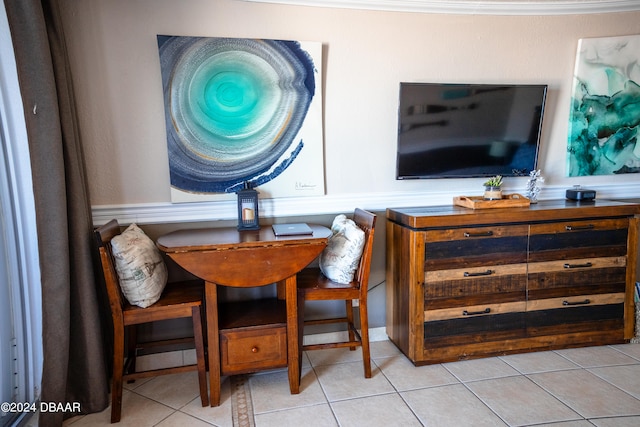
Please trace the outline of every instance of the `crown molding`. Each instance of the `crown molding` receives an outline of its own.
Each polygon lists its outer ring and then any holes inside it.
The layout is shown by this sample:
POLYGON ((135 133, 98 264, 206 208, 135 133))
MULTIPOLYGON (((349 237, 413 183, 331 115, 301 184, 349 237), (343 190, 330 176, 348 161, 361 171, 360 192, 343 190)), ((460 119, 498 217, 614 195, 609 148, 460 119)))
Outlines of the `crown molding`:
MULTIPOLYGON (((325 215, 352 212, 355 207, 359 207, 376 212, 383 212, 388 208, 394 208, 412 206, 435 206, 453 204, 453 196, 450 191, 406 192, 364 193, 274 199, 259 199, 260 218, 267 219, 297 216, 308 216, 325 215)), ((122 224, 136 223, 141 224, 155 224, 189 222, 229 221, 237 219, 237 201, 228 201, 185 203, 154 203, 119 205, 97 205, 92 207, 92 213, 94 226, 102 225, 115 218, 122 224)), ((596 190, 598 199, 621 199, 638 197, 638 182, 633 182, 628 184, 586 185, 590 189, 596 190)), ((540 200, 564 199, 567 185, 556 186, 544 185, 540 196, 540 200)), ((505 193, 522 192, 524 181, 516 188, 504 187, 505 193)), ((479 193, 469 189, 468 193, 479 193)))
POLYGON ((489 15, 557 15, 625 12, 640 10, 640 3, 636 0, 494 0, 490 1, 470 0, 239 0, 244 2, 274 3, 303 6, 356 9, 426 13, 489 15))

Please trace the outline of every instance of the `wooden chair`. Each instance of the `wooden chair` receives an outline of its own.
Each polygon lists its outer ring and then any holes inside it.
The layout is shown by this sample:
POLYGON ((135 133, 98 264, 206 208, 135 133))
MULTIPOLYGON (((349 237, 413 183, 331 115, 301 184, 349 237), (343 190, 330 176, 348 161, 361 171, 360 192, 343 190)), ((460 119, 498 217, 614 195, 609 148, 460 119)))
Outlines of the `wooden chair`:
POLYGON ((95 230, 104 278, 112 315, 114 339, 113 348, 113 365, 111 423, 119 422, 121 417, 123 381, 133 382, 135 379, 198 370, 200 394, 202 406, 207 406, 209 401, 208 397, 202 317, 203 311, 204 284, 201 280, 167 283, 159 301, 146 308, 142 308, 130 305, 121 292, 111 250, 111 239, 120 233, 120 227, 115 219, 95 230), (139 349, 193 342, 197 357, 197 364, 148 371, 136 372, 136 354, 139 349), (194 337, 141 343, 137 343, 136 328, 138 324, 189 317, 193 320, 194 337), (125 356, 125 330, 128 335, 128 350, 125 356))
POLYGON ((302 350, 313 350, 348 347, 353 351, 358 346, 362 347, 365 378, 371 378, 370 352, 368 330, 367 297, 376 215, 361 209, 355 209, 353 221, 365 232, 365 242, 363 252, 353 281, 347 285, 334 282, 323 275, 319 268, 305 268, 297 275, 298 297, 298 305, 301 313, 304 309, 304 301, 311 300, 345 300, 345 306, 346 312, 344 317, 325 319, 301 320, 301 329, 307 325, 342 323, 347 325, 348 341, 303 345, 300 339, 302 350), (359 312, 361 332, 359 334, 354 321, 354 300, 359 300, 359 312))

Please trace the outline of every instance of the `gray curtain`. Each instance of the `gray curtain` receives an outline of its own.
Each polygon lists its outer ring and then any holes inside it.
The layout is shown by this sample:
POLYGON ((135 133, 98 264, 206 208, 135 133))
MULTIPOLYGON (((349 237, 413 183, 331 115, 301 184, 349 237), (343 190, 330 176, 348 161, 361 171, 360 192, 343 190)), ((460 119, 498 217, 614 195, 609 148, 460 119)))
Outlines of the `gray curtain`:
MULTIPOLYGON (((41 273, 44 359, 41 402, 79 402, 83 413, 98 412, 108 407, 108 382, 99 313, 100 313, 93 268, 92 220, 80 137, 77 125, 73 91, 58 0, 4 0, 16 57, 20 87, 23 100, 32 168, 41 273)), ((55 412, 40 413, 39 426, 60 426, 64 418, 78 414, 55 412)))

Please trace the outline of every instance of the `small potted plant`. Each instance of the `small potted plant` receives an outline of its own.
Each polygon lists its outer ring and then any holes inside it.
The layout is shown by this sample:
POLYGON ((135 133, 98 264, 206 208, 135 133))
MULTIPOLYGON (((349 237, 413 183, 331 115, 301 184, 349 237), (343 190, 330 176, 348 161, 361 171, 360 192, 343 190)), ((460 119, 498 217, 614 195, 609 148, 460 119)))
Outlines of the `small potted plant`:
POLYGON ((484 195, 484 200, 497 200, 502 199, 502 192, 501 187, 503 183, 503 178, 500 174, 490 178, 484 183, 485 188, 484 195))

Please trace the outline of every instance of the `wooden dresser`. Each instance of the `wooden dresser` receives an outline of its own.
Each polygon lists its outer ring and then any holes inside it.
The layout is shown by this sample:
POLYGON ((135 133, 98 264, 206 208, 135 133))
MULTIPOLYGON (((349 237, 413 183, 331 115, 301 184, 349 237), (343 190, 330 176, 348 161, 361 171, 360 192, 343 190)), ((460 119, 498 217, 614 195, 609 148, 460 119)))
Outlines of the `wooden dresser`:
POLYGON ((633 295, 636 273, 640 205, 606 200, 583 203, 561 201, 542 201, 525 208, 491 209, 471 209, 455 206, 412 207, 387 210, 387 334, 406 356, 417 365, 523 352, 625 342, 633 336, 635 319, 633 295))

